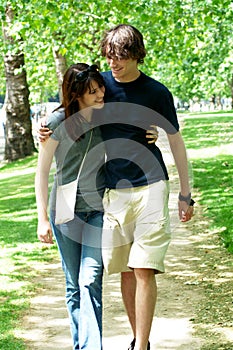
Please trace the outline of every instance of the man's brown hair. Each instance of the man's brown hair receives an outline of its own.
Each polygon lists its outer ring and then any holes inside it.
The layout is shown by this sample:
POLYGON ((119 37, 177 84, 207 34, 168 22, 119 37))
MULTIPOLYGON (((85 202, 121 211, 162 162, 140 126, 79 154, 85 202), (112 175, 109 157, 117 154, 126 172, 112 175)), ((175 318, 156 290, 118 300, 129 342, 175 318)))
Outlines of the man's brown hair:
POLYGON ((122 59, 130 59, 137 60, 138 63, 143 63, 146 52, 143 40, 142 34, 133 26, 124 24, 120 24, 109 30, 105 34, 101 42, 101 52, 102 56, 111 58, 122 59))

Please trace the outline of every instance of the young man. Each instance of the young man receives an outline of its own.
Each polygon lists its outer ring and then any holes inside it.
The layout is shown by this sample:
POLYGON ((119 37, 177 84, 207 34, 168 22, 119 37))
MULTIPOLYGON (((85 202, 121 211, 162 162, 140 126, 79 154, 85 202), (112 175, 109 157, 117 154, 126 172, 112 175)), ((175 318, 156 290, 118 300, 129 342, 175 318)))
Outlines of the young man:
POLYGON ((144 142, 144 125, 155 124, 163 128, 166 132, 178 172, 180 181, 179 206, 179 216, 181 221, 185 222, 190 220, 193 215, 193 201, 191 197, 188 175, 188 165, 185 147, 180 132, 172 96, 166 87, 157 81, 147 76, 138 69, 138 64, 142 63, 146 54, 142 34, 133 26, 121 24, 108 31, 103 38, 101 45, 101 53, 106 59, 111 71, 103 73, 106 86, 105 102, 110 103, 109 112, 106 116, 106 123, 102 125, 102 134, 105 141, 107 157, 107 189, 104 200, 105 213, 103 239, 103 257, 105 268, 108 273, 114 273, 121 272, 121 284, 122 296, 133 332, 134 338, 128 350, 143 350, 150 349, 149 337, 155 308, 157 292, 155 273, 164 273, 164 257, 170 241, 170 235, 168 205, 168 175, 160 151, 156 146, 144 142), (114 144, 109 141, 115 138, 114 144))

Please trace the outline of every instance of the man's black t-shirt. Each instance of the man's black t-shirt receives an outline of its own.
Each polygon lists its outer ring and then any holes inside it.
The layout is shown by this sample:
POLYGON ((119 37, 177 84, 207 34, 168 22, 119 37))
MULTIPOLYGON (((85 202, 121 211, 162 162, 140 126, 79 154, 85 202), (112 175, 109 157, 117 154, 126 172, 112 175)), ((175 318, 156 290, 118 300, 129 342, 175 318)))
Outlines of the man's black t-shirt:
POLYGON ((102 73, 105 81, 106 90, 105 95, 105 104, 104 109, 100 111, 99 121, 101 125, 102 136, 105 142, 107 158, 106 169, 106 175, 107 187, 112 188, 124 188, 142 186, 162 180, 167 180, 168 176, 161 152, 155 144, 148 144, 146 137, 146 130, 150 129, 150 125, 153 124, 164 129, 167 134, 174 134, 179 130, 179 126, 172 96, 168 89, 161 83, 147 76, 141 72, 139 78, 134 81, 127 83, 121 83, 116 81, 113 77, 111 71, 102 73))

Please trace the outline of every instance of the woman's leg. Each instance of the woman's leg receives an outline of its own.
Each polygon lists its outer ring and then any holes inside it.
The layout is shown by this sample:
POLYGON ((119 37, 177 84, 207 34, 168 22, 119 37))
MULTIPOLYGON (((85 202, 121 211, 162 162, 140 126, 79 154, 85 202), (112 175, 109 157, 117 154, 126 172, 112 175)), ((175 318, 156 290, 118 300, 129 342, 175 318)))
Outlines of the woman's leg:
MULTIPOLYGON (((81 257, 81 246, 80 242, 72 240, 60 231, 52 222, 53 232, 56 239, 60 254, 62 263, 62 267, 65 275, 66 287, 66 301, 70 322, 71 332, 73 340, 73 350, 80 349, 79 333, 80 321, 80 297, 79 280, 79 276, 81 257)), ((77 229, 81 230, 81 227, 77 228, 77 229)))
POLYGON ((102 286, 103 268, 101 248, 102 242, 102 234, 103 216, 101 212, 86 213, 85 222, 83 229, 82 248, 82 252, 79 281, 81 298, 80 309, 80 344, 82 349, 95 350, 102 350, 102 286))

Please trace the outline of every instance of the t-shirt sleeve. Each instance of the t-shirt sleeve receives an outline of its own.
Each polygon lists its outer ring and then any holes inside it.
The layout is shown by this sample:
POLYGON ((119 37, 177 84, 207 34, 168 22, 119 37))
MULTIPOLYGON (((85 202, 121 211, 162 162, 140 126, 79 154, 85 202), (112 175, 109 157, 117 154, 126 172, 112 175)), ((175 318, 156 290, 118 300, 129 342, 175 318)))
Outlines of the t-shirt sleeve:
POLYGON ((50 137, 58 141, 61 139, 61 125, 65 118, 64 112, 60 111, 55 111, 48 116, 47 121, 47 125, 49 129, 53 131, 53 132, 50 137))
POLYGON ((179 125, 174 103, 173 97, 170 91, 164 86, 162 86, 158 95, 158 97, 157 101, 158 107, 157 111, 161 114, 161 127, 169 134, 174 134, 179 131, 179 125))

